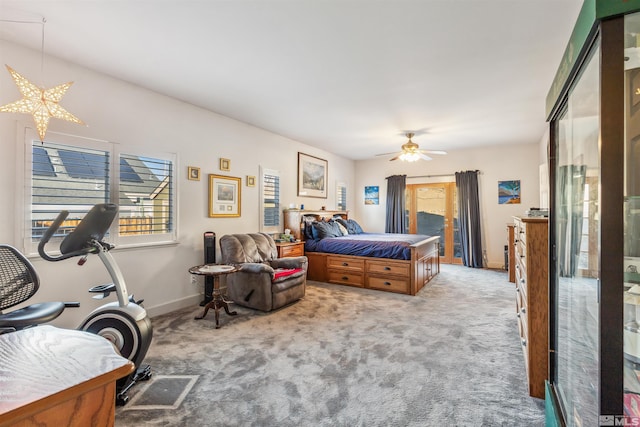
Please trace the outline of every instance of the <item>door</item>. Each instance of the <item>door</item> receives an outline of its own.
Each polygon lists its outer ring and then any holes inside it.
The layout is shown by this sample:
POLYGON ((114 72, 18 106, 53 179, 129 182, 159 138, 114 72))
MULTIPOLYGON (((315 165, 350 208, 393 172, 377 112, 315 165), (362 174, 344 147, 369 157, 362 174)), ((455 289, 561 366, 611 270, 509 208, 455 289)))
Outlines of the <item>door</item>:
POLYGON ((457 207, 457 194, 455 182, 446 182, 444 183, 416 184, 407 184, 407 205, 410 233, 434 236, 440 236, 440 262, 462 264, 461 253, 460 236, 457 207))

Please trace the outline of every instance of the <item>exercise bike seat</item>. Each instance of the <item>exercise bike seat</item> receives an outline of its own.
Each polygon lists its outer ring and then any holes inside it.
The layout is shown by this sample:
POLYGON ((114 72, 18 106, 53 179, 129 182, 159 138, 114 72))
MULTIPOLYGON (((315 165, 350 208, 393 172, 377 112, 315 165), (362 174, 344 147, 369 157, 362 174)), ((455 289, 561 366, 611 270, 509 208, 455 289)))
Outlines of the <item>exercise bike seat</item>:
POLYGON ((7 313, 0 314, 0 329, 11 328, 18 330, 31 326, 52 321, 60 315, 65 308, 64 302, 45 302, 33 304, 7 313))
POLYGON ((59 316, 65 308, 65 302, 46 302, 34 304, 8 312, 3 312, 8 308, 21 304, 33 296, 39 288, 39 278, 34 268, 27 258, 16 249, 8 245, 0 245, 0 329, 6 332, 23 329, 27 327, 51 321, 59 316))

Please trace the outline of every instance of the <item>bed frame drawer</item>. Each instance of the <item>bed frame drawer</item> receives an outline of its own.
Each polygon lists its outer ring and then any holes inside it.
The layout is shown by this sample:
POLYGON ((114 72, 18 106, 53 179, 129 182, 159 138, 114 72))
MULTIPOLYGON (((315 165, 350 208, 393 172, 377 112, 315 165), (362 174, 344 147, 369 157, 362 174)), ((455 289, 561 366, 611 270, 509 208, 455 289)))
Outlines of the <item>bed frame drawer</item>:
POLYGON ((405 263, 395 263, 391 261, 366 261, 366 271, 370 274, 382 274, 387 275, 387 274, 405 277, 409 279, 409 271, 410 273, 409 265, 405 263))
POLYGON ((359 287, 364 287, 363 274, 344 270, 328 270, 328 281, 331 283, 354 286, 359 287))
POLYGON ((382 290, 401 293, 408 293, 409 289, 409 280, 396 278, 368 276, 367 283, 367 287, 373 289, 382 290))
POLYGON ((327 262, 327 269, 335 269, 346 270, 351 271, 364 272, 364 260, 345 257, 333 256, 329 256, 327 262))

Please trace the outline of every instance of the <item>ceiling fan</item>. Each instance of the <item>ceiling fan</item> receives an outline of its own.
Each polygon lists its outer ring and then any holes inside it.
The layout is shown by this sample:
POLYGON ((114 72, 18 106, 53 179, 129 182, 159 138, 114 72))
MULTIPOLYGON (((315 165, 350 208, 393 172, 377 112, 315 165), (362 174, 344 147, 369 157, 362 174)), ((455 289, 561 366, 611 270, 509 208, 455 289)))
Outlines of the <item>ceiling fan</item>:
POLYGON ((419 149, 419 145, 413 142, 412 138, 416 134, 409 132, 405 134, 408 139, 406 143, 402 145, 402 149, 400 152, 379 154, 375 156, 385 156, 395 154, 397 154, 389 160, 392 161, 399 159, 403 161, 412 162, 416 161, 420 159, 427 160, 433 160, 427 154, 443 155, 448 154, 444 151, 434 150, 423 150, 419 149))

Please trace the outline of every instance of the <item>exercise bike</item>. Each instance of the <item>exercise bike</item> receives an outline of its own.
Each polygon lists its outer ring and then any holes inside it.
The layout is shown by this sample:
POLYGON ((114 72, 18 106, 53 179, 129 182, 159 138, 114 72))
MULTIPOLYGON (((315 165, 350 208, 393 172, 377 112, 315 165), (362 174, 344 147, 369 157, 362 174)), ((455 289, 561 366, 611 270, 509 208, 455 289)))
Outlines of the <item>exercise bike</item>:
MULTIPOLYGON (((122 356, 133 362, 136 368, 132 374, 117 381, 116 386, 116 405, 124 405, 129 399, 127 393, 136 382, 150 379, 151 375, 151 367, 141 365, 152 340, 152 326, 145 309, 141 307, 142 300, 135 302, 133 295, 129 296, 124 278, 116 262, 109 252, 114 246, 102 240, 117 214, 118 208, 115 204, 98 204, 93 207, 72 232, 67 235, 60 243, 60 256, 52 256, 46 253, 45 246, 67 217, 69 211, 62 211, 46 231, 39 242, 38 251, 43 259, 56 262, 75 257, 81 257, 77 265, 84 265, 89 254, 96 254, 103 263, 112 279, 113 283, 91 287, 89 292, 98 294, 93 298, 100 299, 107 298, 113 291, 117 296, 117 302, 107 303, 92 311, 77 329, 99 335, 109 340, 122 356)), ((50 321, 57 317, 66 307, 77 307, 80 303, 40 303, 0 315, 0 328, 13 325, 15 330, 50 321)), ((27 259, 18 253, 17 257, 31 269, 36 281, 36 291, 38 281, 35 272, 27 259)))

